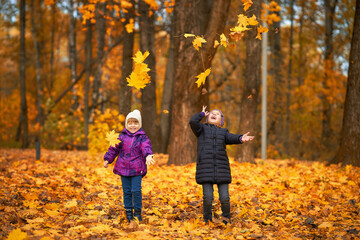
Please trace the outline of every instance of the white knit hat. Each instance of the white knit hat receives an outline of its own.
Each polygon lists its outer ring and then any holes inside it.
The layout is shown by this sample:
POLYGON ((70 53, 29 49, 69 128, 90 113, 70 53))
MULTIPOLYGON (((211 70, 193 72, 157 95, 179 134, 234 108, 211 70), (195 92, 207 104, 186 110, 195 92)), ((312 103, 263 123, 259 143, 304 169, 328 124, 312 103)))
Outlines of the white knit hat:
POLYGON ((140 127, 141 129, 142 125, 142 122, 141 115, 139 110, 135 109, 135 110, 129 113, 126 117, 125 124, 125 128, 127 128, 128 119, 132 119, 130 118, 138 120, 140 127))

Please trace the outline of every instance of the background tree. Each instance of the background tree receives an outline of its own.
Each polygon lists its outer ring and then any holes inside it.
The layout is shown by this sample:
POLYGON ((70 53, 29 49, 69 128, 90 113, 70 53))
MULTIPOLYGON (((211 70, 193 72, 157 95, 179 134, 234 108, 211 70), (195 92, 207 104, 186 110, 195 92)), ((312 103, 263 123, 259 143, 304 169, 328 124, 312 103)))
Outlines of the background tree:
MULTIPOLYGON (((69 13, 70 17, 69 32, 69 39, 68 43, 69 55, 69 65, 71 72, 71 81, 72 83, 76 82, 77 74, 77 60, 76 39, 76 24, 74 0, 69 0, 69 13)), ((77 109, 79 103, 78 102, 78 98, 77 93, 75 88, 72 88, 72 100, 73 106, 72 104, 72 109, 77 109)))
POLYGON ((97 109, 100 103, 99 102, 101 85, 101 81, 103 74, 104 52, 105 45, 106 27, 106 21, 104 17, 106 14, 106 10, 107 2, 100 2, 96 4, 95 21, 96 21, 95 25, 96 33, 97 47, 96 66, 92 88, 91 102, 92 104, 91 108, 92 112, 97 109))
POLYGON ((20 0, 20 55, 19 68, 20 76, 21 108, 19 120, 19 124, 17 137, 18 139, 21 134, 22 138, 22 147, 27 148, 29 144, 28 135, 28 120, 27 111, 26 88, 26 52, 25 45, 26 13, 25 9, 26 5, 25 0, 20 0))
POLYGON ((123 23, 123 50, 122 59, 123 59, 121 71, 120 87, 119 96, 119 112, 124 115, 131 111, 131 106, 131 91, 130 93, 131 88, 127 86, 127 82, 126 78, 129 76, 132 71, 133 64, 132 55, 133 57, 134 39, 134 34, 133 30, 129 31, 126 29, 126 25, 134 21, 135 13, 135 0, 130 0, 131 7, 125 12, 123 16, 125 20, 123 23))
POLYGON ((333 37, 335 14, 337 4, 338 0, 324 0, 325 14, 325 40, 324 63, 324 72, 323 83, 324 93, 322 97, 323 110, 322 129, 322 142, 327 150, 330 146, 330 139, 332 135, 331 120, 331 111, 332 107, 330 101, 329 101, 327 92, 330 91, 328 82, 331 81, 333 68, 334 68, 333 58, 334 54, 333 49, 333 37))
MULTIPOLYGON (((244 77, 245 78, 244 89, 241 99, 239 129, 239 133, 243 134, 247 132, 255 133, 256 129, 256 115, 259 95, 261 76, 261 70, 260 66, 261 60, 261 41, 255 38, 258 32, 254 29, 247 32, 246 41, 246 57, 244 77)), ((250 162, 254 163, 255 152, 254 145, 251 143, 239 146, 238 151, 236 158, 238 162, 250 162)), ((250 7, 249 11, 252 11, 257 16, 259 16, 261 11, 261 5, 262 1, 257 1, 250 7)))
POLYGON ((92 25, 90 20, 86 20, 86 30, 85 51, 86 56, 85 61, 85 68, 86 76, 85 74, 84 93, 84 140, 85 148, 88 149, 88 142, 89 128, 90 108, 89 104, 90 82, 91 73, 92 51, 92 25))
POLYGON ((202 18, 204 14, 200 8, 199 1, 192 0, 190 1, 176 1, 175 5, 174 16, 174 47, 175 51, 174 58, 174 66, 175 72, 172 103, 170 143, 169 149, 170 155, 168 164, 176 164, 180 165, 195 161, 196 157, 196 149, 193 145, 196 140, 189 126, 189 119, 195 113, 201 111, 201 106, 206 103, 199 101, 201 94, 195 83, 195 78, 198 74, 211 66, 211 62, 217 50, 213 48, 212 42, 223 32, 230 5, 230 0, 208 1, 210 11, 207 28, 202 33, 199 25, 200 21, 204 21, 202 18), (195 51, 190 41, 183 37, 183 33, 192 33, 196 35, 204 35, 209 44, 205 45, 199 52, 195 51))
POLYGON ((350 54, 347 86, 343 122, 340 139, 340 146, 338 152, 330 163, 342 163, 343 165, 352 164, 360 167, 360 0, 356 0, 356 7, 354 19, 354 24, 352 37, 350 54))
POLYGON ((142 52, 149 51, 149 55, 145 61, 150 69, 152 69, 149 74, 151 81, 146 88, 142 89, 141 101, 142 105, 141 112, 142 110, 142 115, 146 117, 143 123, 143 128, 146 133, 151 141, 152 147, 154 152, 159 152, 160 136, 160 132, 159 125, 157 120, 156 101, 156 60, 155 37, 155 15, 154 10, 149 7, 151 6, 144 1, 139 1, 140 27, 140 49, 142 52))

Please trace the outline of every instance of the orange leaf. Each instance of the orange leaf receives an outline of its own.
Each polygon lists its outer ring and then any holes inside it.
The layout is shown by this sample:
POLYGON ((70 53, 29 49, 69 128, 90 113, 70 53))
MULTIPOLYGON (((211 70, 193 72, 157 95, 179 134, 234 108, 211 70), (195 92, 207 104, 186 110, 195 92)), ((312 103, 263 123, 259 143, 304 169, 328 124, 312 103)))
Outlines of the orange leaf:
POLYGON ((252 0, 242 0, 242 2, 244 6, 244 11, 246 12, 250 7, 253 3, 252 0))
POLYGON ((268 28, 264 27, 263 27, 260 25, 257 29, 257 34, 256 38, 260 40, 262 40, 261 35, 262 33, 267 32, 268 32, 268 28))
POLYGON ((199 79, 196 82, 199 88, 202 85, 200 84, 204 84, 206 80, 206 77, 210 74, 211 70, 211 68, 210 68, 205 71, 201 73, 197 76, 195 77, 199 79))

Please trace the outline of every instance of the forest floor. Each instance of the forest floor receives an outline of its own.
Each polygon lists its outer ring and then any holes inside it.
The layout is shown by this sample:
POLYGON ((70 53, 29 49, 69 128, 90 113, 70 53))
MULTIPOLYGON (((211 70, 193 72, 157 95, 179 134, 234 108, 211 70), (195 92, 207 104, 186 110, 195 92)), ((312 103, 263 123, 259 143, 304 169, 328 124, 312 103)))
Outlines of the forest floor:
POLYGON ((230 193, 232 224, 224 225, 221 219, 221 211, 216 186, 214 204, 214 221, 208 225, 203 224, 202 213, 202 189, 195 181, 195 163, 184 166, 166 166, 167 155, 159 154, 155 156, 156 164, 148 168, 148 173, 143 179, 143 222, 127 222, 125 218, 120 177, 112 173, 113 164, 106 169, 102 165, 102 154, 92 158, 87 152, 42 150, 41 160, 35 160, 35 150, 0 149, 0 239, 186 239, 360 239, 360 168, 350 166, 344 167, 336 165, 327 166, 322 163, 291 160, 258 160, 256 165, 231 161, 232 179, 229 189, 230 193))

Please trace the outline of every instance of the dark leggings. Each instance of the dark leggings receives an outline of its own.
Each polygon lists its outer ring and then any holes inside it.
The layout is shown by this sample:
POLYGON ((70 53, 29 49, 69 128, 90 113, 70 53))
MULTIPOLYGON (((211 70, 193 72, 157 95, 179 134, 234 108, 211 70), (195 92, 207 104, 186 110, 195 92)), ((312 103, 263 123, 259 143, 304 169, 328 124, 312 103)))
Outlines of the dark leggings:
MULTIPOLYGON (((214 198, 213 195, 214 190, 213 185, 214 184, 202 184, 203 188, 203 214, 204 220, 205 222, 210 221, 212 221, 212 203, 214 198)), ((218 188, 220 202, 221 204, 222 216, 226 218, 230 219, 230 201, 229 192, 228 188, 229 184, 217 184, 218 188)))

